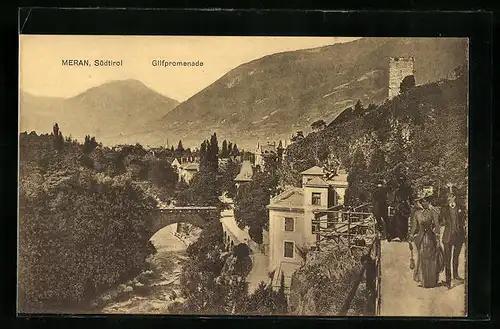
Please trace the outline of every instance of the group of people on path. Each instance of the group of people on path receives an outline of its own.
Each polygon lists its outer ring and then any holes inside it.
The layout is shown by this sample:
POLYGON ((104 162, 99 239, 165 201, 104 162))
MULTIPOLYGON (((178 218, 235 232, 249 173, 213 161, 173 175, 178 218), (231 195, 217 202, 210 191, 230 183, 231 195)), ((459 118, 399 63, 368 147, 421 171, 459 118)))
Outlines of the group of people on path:
POLYGON ((408 219, 411 214, 411 197, 412 191, 404 175, 399 175, 397 178, 397 185, 394 191, 389 191, 384 181, 382 180, 377 182, 377 186, 373 194, 374 203, 373 206, 373 212, 377 221, 377 224, 379 231, 384 233, 386 239, 390 242, 394 239, 399 239, 399 241, 407 241, 408 235, 408 219), (393 194, 392 201, 389 205, 388 198, 388 194, 393 194))
POLYGON ((444 202, 438 209, 431 204, 434 197, 431 189, 423 189, 416 198, 412 199, 412 190, 404 175, 399 175, 397 179, 398 185, 394 191, 391 204, 387 200, 388 192, 383 181, 379 181, 373 196, 373 213, 376 219, 379 231, 384 233, 387 241, 407 241, 412 252, 410 266, 413 270, 413 279, 421 286, 425 288, 431 288, 439 285, 439 275, 444 269, 445 273, 445 285, 451 290, 452 279, 462 284, 464 280, 458 274, 459 256, 466 239, 465 225, 466 217, 465 203, 460 196, 456 187, 450 185, 444 194, 444 202), (417 257, 415 265, 413 258, 413 245, 417 250, 417 257), (444 232, 440 240, 441 226, 444 226, 444 232), (393 211, 389 211, 392 207, 393 211))

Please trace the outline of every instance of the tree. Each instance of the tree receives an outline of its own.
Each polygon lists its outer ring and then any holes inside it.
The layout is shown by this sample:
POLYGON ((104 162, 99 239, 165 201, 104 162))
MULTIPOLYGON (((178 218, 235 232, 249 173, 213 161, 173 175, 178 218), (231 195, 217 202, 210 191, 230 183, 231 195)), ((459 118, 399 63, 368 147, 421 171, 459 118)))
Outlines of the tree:
POLYGON ((402 81, 400 85, 400 93, 402 94, 413 88, 416 84, 414 75, 408 75, 410 76, 406 76, 402 81))
POLYGON ((227 141, 225 139, 222 144, 222 148, 220 153, 220 157, 223 158, 227 158, 229 154, 227 141))
POLYGON ((323 120, 321 119, 316 121, 311 124, 311 128, 316 131, 318 131, 324 129, 326 126, 326 122, 323 120))
POLYGON ((205 140, 206 141, 203 141, 200 147, 200 152, 199 150, 200 156, 200 168, 208 166, 208 149, 207 144, 209 143, 205 140))
POLYGON ((235 204, 235 218, 237 223, 240 228, 249 227, 249 235, 254 241, 260 244, 263 242, 262 237, 262 231, 268 229, 269 216, 267 208, 266 208, 269 203, 271 193, 271 189, 268 185, 269 183, 265 174, 261 173, 257 173, 251 182, 245 183, 240 186, 234 200, 235 204))
POLYGON ((236 193, 236 187, 234 179, 235 179, 239 172, 239 166, 236 162, 230 161, 219 178, 219 185, 222 192, 227 192, 228 197, 233 198, 236 193))
POLYGON ((222 255, 223 243, 223 235, 222 224, 217 220, 211 220, 205 227, 198 239, 187 248, 187 252, 190 259, 183 268, 180 279, 182 287, 182 293, 187 300, 182 307, 178 305, 173 306, 178 310, 187 310, 188 313, 203 314, 209 313, 222 314, 227 312, 227 305, 226 294, 227 290, 218 279, 221 275, 223 270, 226 258, 222 255))
MULTIPOLYGON (((19 260, 21 264, 19 278, 19 300, 20 310, 24 312, 43 312, 72 307, 84 309, 96 295, 114 284, 137 274, 144 267, 146 257, 155 250, 149 242, 152 219, 156 208, 156 202, 147 196, 139 189, 133 185, 130 179, 122 176, 113 178, 80 167, 74 160, 75 154, 67 152, 56 159, 51 159, 53 165, 63 161, 62 169, 52 165, 43 182, 38 187, 36 193, 28 193, 27 185, 21 183, 20 190, 19 260)), ((82 153, 80 145, 77 150, 82 153)))
POLYGON ((280 286, 276 296, 277 312, 279 314, 286 314, 288 309, 287 296, 286 298, 285 289, 285 279, 283 271, 281 274, 280 282, 280 286))
POLYGON ((385 179, 386 173, 388 169, 387 163, 386 161, 385 154, 382 149, 378 146, 375 146, 375 148, 370 159, 368 170, 368 171, 373 177, 373 179, 385 179))
POLYGON ((150 172, 148 176, 149 180, 158 186, 163 188, 168 191, 174 190, 176 185, 178 181, 178 175, 176 171, 166 160, 162 159, 158 159, 153 161, 150 172))
POLYGON ((240 243, 234 247, 232 253, 236 258, 236 262, 234 268, 234 274, 245 277, 249 274, 252 268, 252 260, 250 256, 251 251, 246 243, 240 243))
POLYGON ((349 173, 347 180, 348 182, 348 186, 345 193, 345 204, 353 206, 359 205, 369 200, 369 196, 368 192, 370 187, 369 180, 369 175, 367 170, 365 158, 362 150, 359 147, 354 154, 350 164, 349 173))
POLYGON ((354 107, 354 112, 357 116, 358 115, 364 112, 364 109, 362 104, 360 100, 358 99, 354 107))
POLYGON ((388 165, 389 167, 393 167, 398 164, 406 162, 408 153, 408 149, 407 144, 403 136, 402 128, 398 124, 389 132, 389 139, 387 142, 390 147, 387 155, 388 165))
POLYGON ((217 137, 216 133, 215 133, 211 136, 210 143, 210 149, 209 147, 210 155, 210 160, 212 164, 213 168, 212 168, 214 172, 218 172, 218 159, 219 149, 217 137))
POLYGON ((297 131, 297 133, 296 134, 292 136, 291 140, 292 142, 296 142, 301 140, 304 139, 304 135, 303 131, 297 131))
POLYGON ((208 206, 214 206, 222 209, 222 203, 219 199, 220 194, 220 187, 218 183, 217 174, 205 168, 196 173, 190 182, 189 187, 185 190, 179 193, 177 202, 181 205, 208 206))
POLYGON ((369 112, 373 111, 377 109, 377 106, 371 103, 370 103, 367 108, 367 112, 369 112))
POLYGON ((53 127, 53 146, 55 150, 60 151, 64 148, 64 142, 65 144, 64 138, 61 132, 57 123, 55 123, 53 127))
POLYGON ((176 151, 176 152, 181 153, 185 152, 184 151, 183 145, 181 140, 179 140, 178 145, 176 151))
POLYGON ((232 150, 232 155, 234 156, 238 156, 240 155, 240 151, 239 150, 236 143, 235 143, 232 150))
POLYGON ((218 162, 219 150, 217 138, 215 133, 211 136, 210 141, 205 140, 201 145, 200 150, 200 169, 205 168, 216 173, 218 172, 218 162))
POLYGON ((55 123, 53 127, 53 134, 54 136, 58 136, 59 134, 59 128, 58 123, 55 123))
POLYGON ((98 143, 96 141, 95 137, 92 137, 91 139, 90 135, 86 135, 85 138, 83 146, 83 150, 84 154, 90 154, 98 145, 98 143))
POLYGON ((264 281, 261 281, 258 286, 256 290, 248 297, 245 309, 245 314, 266 315, 272 315, 277 313, 276 311, 275 292, 273 292, 272 287, 267 285, 264 281))

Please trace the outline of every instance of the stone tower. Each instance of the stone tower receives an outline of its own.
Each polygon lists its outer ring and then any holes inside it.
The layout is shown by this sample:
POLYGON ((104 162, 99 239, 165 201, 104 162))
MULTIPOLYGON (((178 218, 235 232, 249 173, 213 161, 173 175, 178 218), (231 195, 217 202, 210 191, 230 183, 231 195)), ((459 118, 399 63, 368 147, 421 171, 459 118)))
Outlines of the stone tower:
POLYGON ((414 57, 412 56, 410 57, 391 57, 389 63, 389 86, 388 99, 391 99, 396 96, 400 93, 400 85, 404 78, 410 75, 414 75, 415 71, 414 66, 414 57))

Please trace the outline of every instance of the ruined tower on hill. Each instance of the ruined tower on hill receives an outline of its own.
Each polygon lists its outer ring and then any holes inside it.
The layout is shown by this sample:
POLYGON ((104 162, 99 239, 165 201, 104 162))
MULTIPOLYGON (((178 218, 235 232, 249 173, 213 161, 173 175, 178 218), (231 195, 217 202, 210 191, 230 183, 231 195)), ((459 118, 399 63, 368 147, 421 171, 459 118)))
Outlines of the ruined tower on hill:
POLYGON ((389 84, 388 99, 391 99, 396 96, 400 93, 400 85, 404 78, 410 75, 414 75, 415 71, 414 66, 414 57, 412 56, 410 57, 391 57, 389 61, 389 84))

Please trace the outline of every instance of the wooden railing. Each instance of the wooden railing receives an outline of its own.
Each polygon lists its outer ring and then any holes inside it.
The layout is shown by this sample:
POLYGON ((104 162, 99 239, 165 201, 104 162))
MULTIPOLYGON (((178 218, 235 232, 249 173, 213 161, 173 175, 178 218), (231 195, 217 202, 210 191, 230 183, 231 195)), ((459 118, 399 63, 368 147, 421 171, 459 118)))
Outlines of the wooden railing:
POLYGON ((317 211, 313 220, 316 232, 316 246, 317 250, 322 250, 322 245, 334 243, 346 245, 349 249, 354 248, 359 248, 368 249, 361 258, 362 266, 356 276, 351 286, 338 315, 342 316, 346 316, 358 291, 361 282, 365 281, 366 285, 366 290, 365 303, 363 313, 365 315, 372 316, 380 314, 381 274, 381 249, 380 232, 377 231, 375 218, 371 212, 359 210, 371 210, 370 204, 366 204, 347 210, 330 210, 317 211), (334 216, 328 216, 328 214, 334 214, 334 216))
POLYGON ((353 238, 368 238, 371 240, 376 236, 375 220, 372 213, 356 211, 351 211, 324 210, 315 212, 315 218, 311 221, 315 228, 316 238, 316 245, 317 249, 321 248, 320 244, 326 240, 332 240, 338 243, 344 243, 342 239, 344 238, 348 239, 346 243, 349 247, 358 245, 353 240, 353 238))

